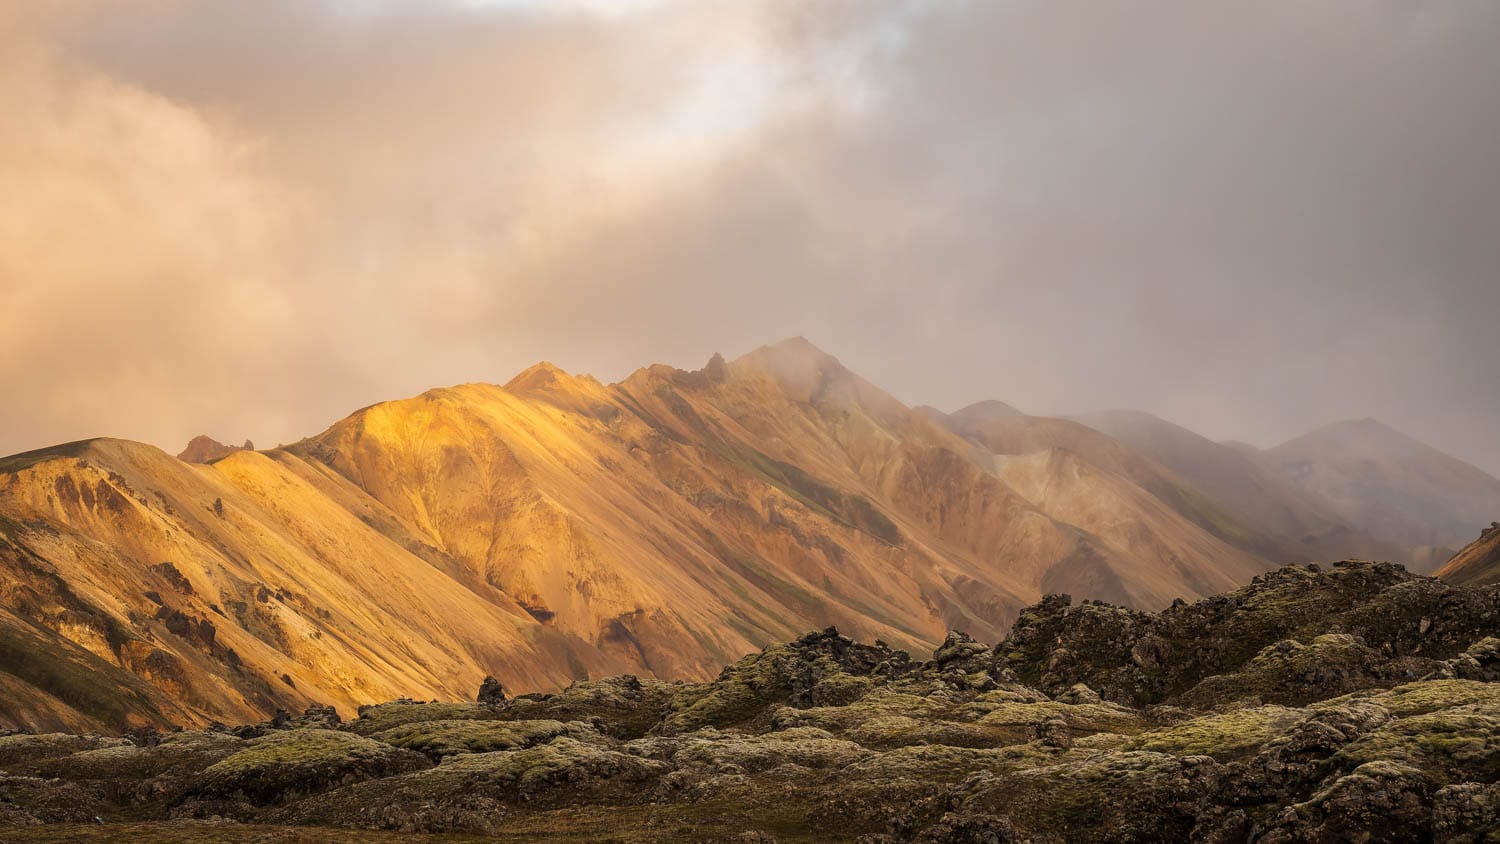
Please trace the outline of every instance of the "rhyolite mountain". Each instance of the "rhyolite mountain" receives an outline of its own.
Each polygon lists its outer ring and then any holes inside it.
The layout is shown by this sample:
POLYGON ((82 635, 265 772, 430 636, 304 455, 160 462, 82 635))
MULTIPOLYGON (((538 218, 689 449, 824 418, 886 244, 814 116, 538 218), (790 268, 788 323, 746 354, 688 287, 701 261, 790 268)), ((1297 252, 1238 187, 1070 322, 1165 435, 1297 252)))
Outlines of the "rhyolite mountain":
POLYGON ((209 463, 222 458, 235 451, 244 450, 254 450, 254 445, 249 439, 241 446, 233 446, 222 443, 206 435, 199 435, 191 439, 185 449, 177 455, 178 459, 190 463, 209 463))
POLYGON ((1458 584, 1469 585, 1500 584, 1500 522, 1495 522, 1483 531, 1480 537, 1457 553, 1438 570, 1437 574, 1445 579, 1458 584))
MULTIPOLYGON (((193 464, 141 443, 97 438, 0 459, 0 726, 117 729, 133 724, 252 720, 317 703, 341 708, 403 696, 452 699, 493 674, 519 689, 557 689, 576 679, 617 674, 702 680, 744 654, 812 627, 835 625, 853 636, 914 650, 931 649, 951 628, 998 641, 1025 606, 1047 593, 1066 593, 1149 610, 1226 591, 1279 564, 1400 546, 1347 522, 1315 484, 1270 483, 1259 498, 1218 480, 1224 473, 1070 420, 1028 416, 995 401, 950 414, 908 407, 799 338, 690 371, 652 365, 611 386, 540 363, 503 385, 466 384, 361 409, 314 437, 269 451, 239 449, 193 464)), ((1408 534, 1425 541, 1448 530, 1444 515, 1422 510, 1432 529, 1408 534)))

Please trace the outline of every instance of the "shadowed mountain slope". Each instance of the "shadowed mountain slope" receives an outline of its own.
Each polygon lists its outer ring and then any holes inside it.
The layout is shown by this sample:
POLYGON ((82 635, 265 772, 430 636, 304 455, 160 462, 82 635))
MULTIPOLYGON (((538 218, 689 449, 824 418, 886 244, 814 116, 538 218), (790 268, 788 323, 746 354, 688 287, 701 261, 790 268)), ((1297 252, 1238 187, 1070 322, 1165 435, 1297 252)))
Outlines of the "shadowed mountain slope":
POLYGON ((1336 503, 1324 499, 1322 492, 1304 487, 1251 445, 1217 443, 1163 419, 1139 411, 1116 410, 1075 417, 1079 421, 1156 460, 1259 537, 1272 539, 1258 550, 1283 562, 1352 557, 1398 561, 1424 571, 1432 569, 1432 553, 1421 545, 1372 535, 1366 527, 1347 521, 1336 503))
POLYGON ((1302 488, 1320 496, 1344 522, 1375 537, 1411 546, 1462 547, 1500 514, 1500 480, 1480 470, 1372 419, 1332 424, 1266 451, 1264 456, 1302 488))

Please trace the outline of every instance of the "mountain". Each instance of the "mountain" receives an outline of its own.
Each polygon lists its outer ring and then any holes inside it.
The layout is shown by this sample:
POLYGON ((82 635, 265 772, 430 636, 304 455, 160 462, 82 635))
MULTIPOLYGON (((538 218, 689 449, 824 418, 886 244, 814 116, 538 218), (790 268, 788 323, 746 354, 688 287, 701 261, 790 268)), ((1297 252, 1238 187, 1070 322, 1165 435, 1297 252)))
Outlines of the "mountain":
POLYGON ((1073 418, 1153 458, 1225 512, 1231 513, 1264 543, 1256 549, 1281 562, 1354 557, 1402 562, 1424 572, 1432 568, 1430 552, 1393 539, 1377 538, 1362 527, 1347 522, 1336 503, 1325 499, 1320 491, 1303 487, 1273 459, 1267 459, 1255 447, 1242 443, 1216 443, 1185 428, 1141 411, 1113 410, 1073 418))
POLYGON ((234 446, 223 444, 205 435, 194 436, 182 452, 177 455, 178 459, 190 463, 210 463, 239 450, 254 450, 253 442, 247 440, 243 446, 234 446))
POLYGON ((1282 562, 1283 544, 1145 452, 1074 421, 1025 416, 995 401, 950 415, 908 407, 800 337, 728 361, 717 354, 699 371, 649 366, 612 385, 540 363, 504 384, 464 384, 360 409, 312 438, 269 451, 235 450, 203 465, 176 459, 151 446, 108 438, 71 443, 0 460, 0 691, 0 727, 119 730, 137 724, 249 720, 318 703, 351 712, 360 704, 397 697, 454 698, 493 674, 514 688, 546 690, 610 673, 696 681, 752 650, 828 624, 902 649, 932 648, 953 628, 998 641, 1030 601, 1058 591, 1150 610, 1231 589, 1282 562))
MULTIPOLYGON (((1176 595, 1209 593, 1247 579, 1267 566, 1265 558, 1249 549, 1257 539, 1178 477, 1139 452, 1088 427, 1069 420, 1008 413, 976 413, 967 408, 941 420, 951 429, 997 456, 997 474, 1024 497, 1052 517, 1090 531, 1115 550, 1113 557, 1129 570, 1115 573, 1127 582, 1176 574, 1176 580, 1158 581, 1154 596, 1137 592, 1129 602, 1138 605, 1160 604, 1176 595)), ((1070 591, 1057 583, 1048 585, 1050 591, 1070 591)))
POLYGON ((1461 547, 1500 515, 1500 480, 1478 469, 1370 418, 1329 425, 1264 452, 1265 460, 1291 478, 1299 487, 1317 495, 1346 523, 1377 538, 1410 546, 1429 546, 1435 549, 1461 547))
POLYGON ((1500 583, 1500 522, 1495 522, 1483 531, 1480 537, 1460 551, 1436 572, 1439 577, 1459 585, 1475 585, 1500 583))

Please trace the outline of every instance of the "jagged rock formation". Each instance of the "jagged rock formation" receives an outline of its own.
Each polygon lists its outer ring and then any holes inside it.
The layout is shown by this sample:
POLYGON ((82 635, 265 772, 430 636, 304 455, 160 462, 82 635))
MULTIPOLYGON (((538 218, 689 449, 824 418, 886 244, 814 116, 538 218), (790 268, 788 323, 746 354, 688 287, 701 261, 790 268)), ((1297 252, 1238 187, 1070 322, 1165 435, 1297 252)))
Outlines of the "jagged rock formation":
POLYGON ((234 446, 221 443, 205 435, 199 435, 191 439, 183 451, 177 455, 178 459, 186 462, 204 464, 211 463, 237 451, 254 451, 254 445, 249 439, 241 446, 234 446))
POLYGON ((1500 583, 1500 522, 1495 522, 1482 532, 1481 536, 1450 559, 1436 574, 1453 583, 1464 585, 1476 585, 1500 583))
POLYGON ((250 839, 272 824, 393 833, 459 832, 510 840, 721 841, 999 842, 1010 841, 1486 841, 1500 823, 1500 587, 1459 588, 1382 564, 1351 563, 1277 569, 1242 590, 1153 614, 1055 595, 1023 611, 1012 635, 993 648, 955 631, 925 660, 825 630, 746 656, 706 683, 665 682, 628 676, 574 683, 560 692, 462 704, 403 700, 366 708, 342 724, 324 708, 241 728, 110 737, 18 734, 0 738, 0 820, 6 840, 58 840, 82 828, 36 825, 106 821, 99 835, 184 835, 211 818, 217 840, 250 839))

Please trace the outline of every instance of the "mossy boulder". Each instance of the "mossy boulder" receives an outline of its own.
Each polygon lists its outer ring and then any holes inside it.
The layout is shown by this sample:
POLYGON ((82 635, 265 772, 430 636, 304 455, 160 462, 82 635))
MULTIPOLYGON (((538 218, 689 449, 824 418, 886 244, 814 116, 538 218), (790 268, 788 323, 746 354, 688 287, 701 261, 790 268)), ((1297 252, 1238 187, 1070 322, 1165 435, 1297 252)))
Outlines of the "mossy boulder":
POLYGON ((1433 784, 1421 771, 1392 761, 1382 760, 1367 763, 1334 780, 1308 800, 1282 809, 1255 839, 1266 844, 1288 844, 1311 841, 1386 841, 1390 842, 1431 840, 1433 784))
POLYGON ((78 752, 68 756, 52 758, 25 766, 25 771, 36 775, 74 780, 103 780, 116 783, 151 779, 168 773, 183 776, 198 772, 243 748, 245 742, 229 734, 203 731, 185 731, 166 735, 150 747, 127 743, 78 752))
POLYGON ((130 744, 129 740, 91 735, 74 735, 58 733, 44 734, 19 734, 0 736, 0 767, 9 767, 17 763, 32 762, 100 748, 117 747, 130 744))
POLYGON ((1435 795, 1432 828, 1435 840, 1464 844, 1495 841, 1500 838, 1500 784, 1462 783, 1441 788, 1435 795))
POLYGON ((989 705, 986 712, 978 718, 977 724, 1015 740, 1023 741, 1035 736, 1042 726, 1055 720, 1060 721, 1074 737, 1098 733, 1134 734, 1145 728, 1146 724, 1138 712, 1114 703, 1070 704, 1053 701, 1040 701, 1031 703, 1011 702, 1000 702, 989 705))
POLYGON ((422 832, 438 831, 495 832, 508 809, 524 806, 535 809, 594 802, 618 806, 645 800, 654 780, 670 769, 670 765, 560 736, 549 742, 520 750, 454 755, 429 768, 376 781, 360 782, 305 800, 277 815, 285 822, 422 832))
POLYGON ((766 723, 774 706, 801 708, 847 705, 861 698, 875 686, 868 678, 896 676, 914 670, 905 654, 893 651, 878 641, 874 646, 857 643, 829 628, 819 633, 811 633, 791 643, 770 646, 724 669, 715 682, 682 689, 671 701, 670 710, 656 731, 663 734, 691 732, 706 727, 727 727, 766 723))
POLYGON ((1168 753, 1179 756, 1208 756, 1220 761, 1226 761, 1250 754, 1303 718, 1305 713, 1301 710, 1277 706, 1266 706, 1205 715, 1173 726, 1146 731, 1123 743, 1123 749, 1168 753))
POLYGON ((471 720, 435 720, 409 723, 375 734, 374 739, 395 746, 421 752, 431 757, 438 758, 464 753, 482 753, 500 750, 515 750, 546 742, 567 733, 579 737, 592 732, 591 727, 577 722, 570 724, 552 720, 489 721, 471 720))
POLYGON ((1311 709, 1337 708, 1355 701, 1362 701, 1378 705, 1397 718, 1423 714, 1461 706, 1478 705, 1500 709, 1500 683, 1490 683, 1450 679, 1446 680, 1426 680, 1399 685, 1389 689, 1360 692, 1310 704, 1311 709))
POLYGON ((421 754, 343 731, 315 729, 298 729, 275 732, 247 742, 245 747, 206 768, 192 792, 199 797, 243 799, 257 805, 283 803, 339 786, 368 779, 386 777, 427 767, 432 764, 421 754))
MULTIPOLYGON (((96 823, 108 810, 97 789, 76 783, 33 777, 0 775, 0 829, 60 823, 96 823)), ((0 832, 0 839, 9 839, 9 833, 0 832)))
POLYGON ((732 768, 742 772, 758 772, 784 765, 795 765, 810 769, 841 768, 872 754, 855 742, 835 738, 826 731, 803 727, 751 736, 723 734, 712 731, 685 736, 683 745, 672 757, 673 763, 680 767, 699 766, 714 769, 732 768))
POLYGON ((1393 720, 1351 743, 1340 752, 1338 761, 1351 768, 1365 763, 1383 761, 1397 763, 1420 772, 1433 783, 1473 781, 1478 782, 1494 782, 1500 779, 1500 709, 1471 704, 1393 720))
POLYGON ((1208 757, 1127 751, 1066 759, 1059 764, 1041 765, 995 775, 982 773, 967 781, 954 801, 960 811, 1009 818, 1018 831, 1046 836, 1065 829, 1069 841, 1149 841, 1186 840, 1218 789, 1224 769, 1208 757))
POLYGON ((477 703, 430 703, 399 701, 361 707, 357 719, 343 723, 339 728, 362 736, 369 736, 407 724, 445 720, 508 720, 514 717, 504 709, 477 703))

